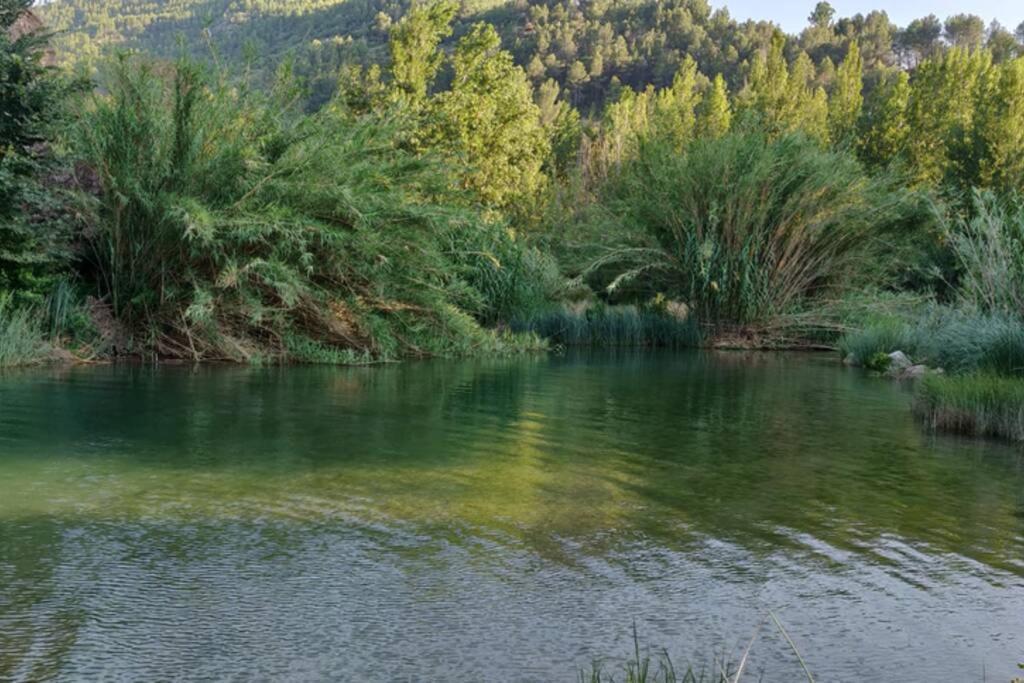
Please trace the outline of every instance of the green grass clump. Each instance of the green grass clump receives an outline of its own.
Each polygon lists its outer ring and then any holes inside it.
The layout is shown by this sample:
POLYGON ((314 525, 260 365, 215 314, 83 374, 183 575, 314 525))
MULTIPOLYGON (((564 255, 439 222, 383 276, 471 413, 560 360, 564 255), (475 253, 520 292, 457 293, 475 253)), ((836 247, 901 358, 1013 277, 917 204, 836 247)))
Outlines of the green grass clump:
POLYGON ((871 325, 861 330, 842 336, 839 341, 839 349, 844 358, 849 358, 853 364, 880 369, 872 366, 877 364, 875 360, 882 356, 888 359, 888 354, 901 349, 907 354, 917 347, 917 339, 910 326, 900 321, 883 321, 871 325))
POLYGON ((778 317, 806 307, 809 300, 836 297, 881 275, 877 250, 885 240, 889 252, 898 251, 896 244, 907 231, 899 229, 919 207, 883 176, 870 177, 851 154, 827 150, 800 134, 771 139, 762 134, 738 132, 716 139, 697 140, 681 155, 663 141, 653 140, 641 146, 637 159, 626 164, 608 183, 603 202, 610 234, 627 233, 636 236, 630 247, 604 253, 596 263, 596 272, 610 278, 609 290, 641 279, 677 299, 689 302, 702 323, 717 327, 766 325, 778 317), (621 256, 618 271, 609 267, 616 255, 621 256))
POLYGON ((52 351, 44 339, 45 334, 40 320, 42 316, 36 311, 27 307, 16 307, 11 304, 9 296, 0 296, 0 367, 36 364, 45 361, 52 351))
POLYGON ((986 373, 971 373, 963 375, 928 376, 920 383, 915 401, 914 411, 927 425, 933 429, 975 436, 992 436, 1018 441, 1024 440, 1024 381, 1014 377, 1003 377, 986 373))
POLYGON ((653 308, 632 306, 598 306, 587 310, 575 310, 565 307, 523 319, 516 320, 513 324, 513 330, 531 332, 556 345, 590 347, 626 347, 693 348, 700 346, 701 338, 699 326, 693 318, 680 319, 653 308))

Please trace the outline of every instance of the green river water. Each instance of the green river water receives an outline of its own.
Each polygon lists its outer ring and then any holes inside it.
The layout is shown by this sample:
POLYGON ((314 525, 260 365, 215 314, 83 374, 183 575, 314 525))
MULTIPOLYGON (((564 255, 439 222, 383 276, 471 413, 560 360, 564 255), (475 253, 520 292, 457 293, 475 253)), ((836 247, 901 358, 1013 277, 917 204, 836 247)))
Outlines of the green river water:
MULTIPOLYGON (((534 356, 505 360, 413 363, 373 368, 104 367, 25 370, 0 374, 0 680, 262 680, 571 681, 596 657, 608 658, 610 672, 630 654, 634 619, 642 642, 682 663, 710 664, 715 655, 738 657, 770 610, 780 618, 818 681, 1010 681, 1024 657, 1024 455, 1006 444, 928 435, 912 420, 909 388, 841 367, 832 356, 728 353, 605 353, 534 356)), ((748 680, 800 681, 800 665, 776 629, 764 626, 751 649, 748 680)))

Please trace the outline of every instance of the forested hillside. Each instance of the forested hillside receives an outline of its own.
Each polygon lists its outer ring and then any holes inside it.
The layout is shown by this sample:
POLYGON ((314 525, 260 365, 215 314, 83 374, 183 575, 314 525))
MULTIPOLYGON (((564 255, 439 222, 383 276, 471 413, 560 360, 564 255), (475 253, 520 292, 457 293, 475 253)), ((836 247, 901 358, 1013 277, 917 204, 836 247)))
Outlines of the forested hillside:
MULTIPOLYGON (((695 60, 701 73, 711 77, 722 74, 729 89, 738 90, 749 76, 754 54, 768 47, 777 28, 769 22, 735 21, 725 9, 713 11, 707 0, 598 0, 582 3, 571 0, 465 0, 460 6, 453 34, 460 37, 478 20, 495 25, 504 45, 537 85, 552 77, 569 92, 572 102, 586 112, 625 85, 638 89, 669 86, 686 55, 695 60)), ((59 32, 57 49, 64 62, 94 65, 104 52, 117 47, 131 47, 167 57, 179 56, 183 45, 195 56, 216 58, 235 66, 246 64, 266 74, 286 55, 295 55, 295 70, 306 78, 318 103, 326 100, 332 90, 340 64, 386 62, 389 29, 409 9, 407 0, 57 0, 37 8, 51 27, 59 32)), ((930 15, 901 28, 893 24, 883 10, 844 18, 836 17, 827 2, 809 9, 808 27, 798 36, 787 36, 784 53, 791 62, 803 51, 813 63, 815 84, 830 89, 851 41, 858 40, 870 89, 887 67, 910 68, 950 46, 988 47, 997 63, 1022 52, 1024 24, 1015 31, 966 13, 941 20, 930 15)))

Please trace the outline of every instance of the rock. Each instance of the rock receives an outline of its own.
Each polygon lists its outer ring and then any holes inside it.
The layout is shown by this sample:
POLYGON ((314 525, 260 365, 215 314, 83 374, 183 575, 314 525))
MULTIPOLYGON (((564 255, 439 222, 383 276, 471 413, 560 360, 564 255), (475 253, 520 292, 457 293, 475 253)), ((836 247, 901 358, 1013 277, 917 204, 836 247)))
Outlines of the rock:
POLYGON ((843 364, 848 366, 852 366, 857 365, 857 359, 855 355, 851 353, 846 356, 843 360, 843 364))
POLYGON ((891 371, 897 371, 904 370, 911 367, 913 364, 909 358, 901 351, 898 350, 888 354, 890 361, 890 365, 889 367, 891 371))
POLYGON ((924 365, 914 365, 904 369, 901 374, 900 379, 917 379, 923 376, 929 372, 929 368, 924 365))

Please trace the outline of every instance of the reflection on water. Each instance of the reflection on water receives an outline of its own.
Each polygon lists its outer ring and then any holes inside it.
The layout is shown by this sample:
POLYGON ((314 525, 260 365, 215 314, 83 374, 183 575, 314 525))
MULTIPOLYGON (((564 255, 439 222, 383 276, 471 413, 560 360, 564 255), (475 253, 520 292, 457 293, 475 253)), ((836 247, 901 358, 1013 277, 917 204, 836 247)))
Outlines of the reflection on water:
MULTIPOLYGON (((1024 458, 1008 446, 924 435, 909 418, 907 390, 809 356, 732 354, 598 354, 406 365, 373 369, 186 367, 109 367, 8 373, 0 378, 0 680, 226 678, 481 680, 569 680, 596 655, 626 655, 634 617, 644 640, 682 660, 701 662, 744 645, 768 608, 778 614, 820 680, 1009 680, 1024 655, 1024 458)), ((800 671, 788 647, 767 630, 753 650, 753 667, 768 680, 792 680, 800 671)))

